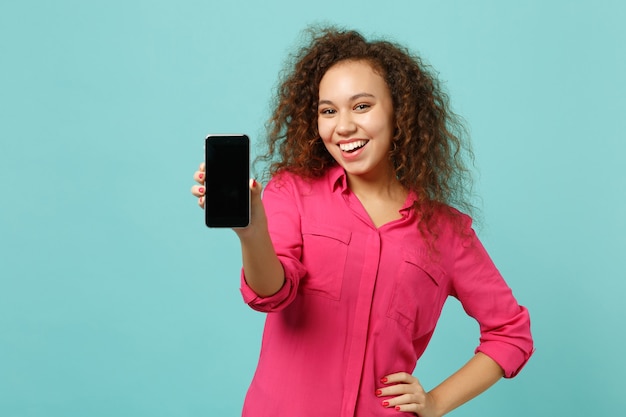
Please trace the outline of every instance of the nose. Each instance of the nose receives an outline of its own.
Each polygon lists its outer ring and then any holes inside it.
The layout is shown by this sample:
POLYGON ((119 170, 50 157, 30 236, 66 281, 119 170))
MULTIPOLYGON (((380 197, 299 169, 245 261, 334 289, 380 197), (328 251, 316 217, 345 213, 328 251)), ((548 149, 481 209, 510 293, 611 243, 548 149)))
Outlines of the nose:
POLYGON ((338 115, 337 122, 336 131, 339 135, 346 136, 352 134, 356 129, 356 125, 353 119, 351 114, 348 112, 340 112, 338 115))

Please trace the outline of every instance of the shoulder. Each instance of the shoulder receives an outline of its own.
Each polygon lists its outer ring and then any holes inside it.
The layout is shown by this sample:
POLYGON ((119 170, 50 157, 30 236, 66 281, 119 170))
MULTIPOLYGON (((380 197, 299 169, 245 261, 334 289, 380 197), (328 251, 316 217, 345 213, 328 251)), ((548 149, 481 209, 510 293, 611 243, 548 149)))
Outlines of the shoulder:
POLYGON ((443 204, 437 204, 432 207, 432 213, 428 230, 422 230, 422 236, 431 242, 430 249, 434 257, 444 264, 452 265, 458 257, 477 246, 477 242, 478 238, 473 227, 473 220, 470 216, 456 208, 443 204))
POLYGON ((267 185, 268 187, 271 186, 278 187, 287 184, 294 184, 302 181, 303 179, 302 177, 293 172, 283 169, 272 176, 267 185))
POLYGON ((472 229, 473 221, 472 217, 451 206, 441 203, 434 203, 432 207, 432 217, 433 223, 437 229, 438 234, 457 236, 461 236, 465 235, 472 229))
POLYGON ((283 169, 272 176, 266 187, 268 189, 272 189, 276 191, 283 189, 296 191, 300 194, 307 194, 315 190, 326 189, 329 183, 330 173, 326 171, 321 177, 305 177, 289 170, 283 169))

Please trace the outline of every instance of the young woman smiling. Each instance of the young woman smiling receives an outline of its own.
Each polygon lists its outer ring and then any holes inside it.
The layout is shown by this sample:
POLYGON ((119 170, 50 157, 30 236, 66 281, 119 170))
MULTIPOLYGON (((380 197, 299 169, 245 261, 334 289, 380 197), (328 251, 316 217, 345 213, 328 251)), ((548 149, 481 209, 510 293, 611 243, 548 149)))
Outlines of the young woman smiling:
MULTIPOLYGON (((267 155, 271 177, 261 198, 261 184, 251 180, 252 202, 251 225, 235 230, 241 242, 243 265, 240 287, 246 304, 267 314, 259 363, 245 401, 243 415, 251 417, 312 416, 382 416, 413 413, 423 417, 439 417, 476 396, 503 377, 514 377, 534 352, 527 309, 519 305, 473 231, 468 200, 469 173, 463 162, 462 128, 448 108, 447 99, 428 67, 401 47, 385 41, 368 42, 358 32, 329 29, 314 32, 310 42, 294 56, 293 66, 278 89, 275 111, 270 121, 267 155), (427 391, 412 373, 430 338, 448 296, 456 297, 480 326, 480 343, 466 365, 433 389, 427 391)), ((203 164, 193 177, 200 184, 191 188, 200 205, 219 204, 203 191, 203 164)))

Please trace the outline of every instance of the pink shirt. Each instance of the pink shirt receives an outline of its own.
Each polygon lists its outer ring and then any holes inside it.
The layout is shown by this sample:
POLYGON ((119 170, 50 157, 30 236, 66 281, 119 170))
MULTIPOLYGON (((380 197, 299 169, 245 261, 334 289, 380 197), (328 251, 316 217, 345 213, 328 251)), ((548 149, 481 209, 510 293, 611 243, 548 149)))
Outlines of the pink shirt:
POLYGON ((462 214, 466 227, 465 234, 454 233, 449 218, 440 215, 444 229, 437 242, 440 253, 439 260, 434 261, 417 229, 417 215, 411 207, 414 200, 410 195, 401 211, 402 218, 376 228, 356 196, 348 189, 344 172, 340 167, 334 167, 323 178, 309 182, 286 172, 269 181, 263 196, 272 240, 285 272, 286 283, 279 292, 267 298, 259 297, 247 286, 243 274, 241 291, 244 299, 253 309, 268 312, 258 366, 245 400, 243 417, 398 416, 396 410, 383 408, 375 392, 383 375, 403 371, 411 373, 430 340, 446 298, 451 295, 459 299, 467 313, 479 322, 481 335, 477 350, 491 357, 504 369, 506 377, 515 377, 533 352, 528 311, 518 303, 471 228, 471 219, 462 214))

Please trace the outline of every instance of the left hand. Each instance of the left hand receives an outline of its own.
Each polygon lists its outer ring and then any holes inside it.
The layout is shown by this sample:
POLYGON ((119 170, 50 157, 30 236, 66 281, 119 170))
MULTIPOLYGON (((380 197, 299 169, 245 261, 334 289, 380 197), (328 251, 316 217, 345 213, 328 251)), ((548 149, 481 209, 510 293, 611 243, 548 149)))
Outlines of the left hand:
POLYGON ((388 375, 382 378, 381 383, 385 385, 376 391, 377 397, 394 397, 382 400, 382 405, 387 408, 394 408, 398 411, 415 413, 422 417, 441 417, 436 413, 434 401, 430 394, 426 392, 417 378, 410 374, 405 372, 401 372, 388 375))

